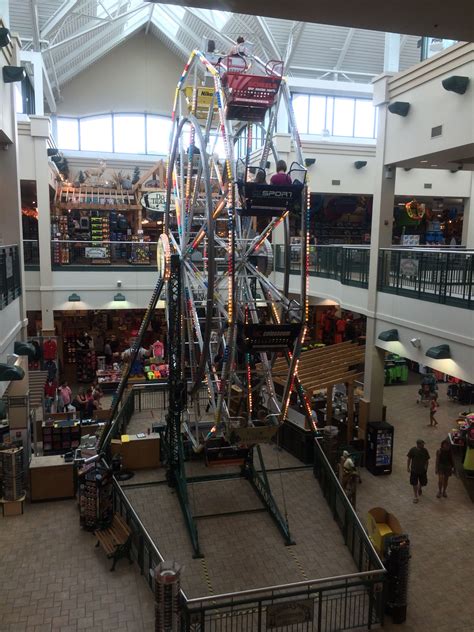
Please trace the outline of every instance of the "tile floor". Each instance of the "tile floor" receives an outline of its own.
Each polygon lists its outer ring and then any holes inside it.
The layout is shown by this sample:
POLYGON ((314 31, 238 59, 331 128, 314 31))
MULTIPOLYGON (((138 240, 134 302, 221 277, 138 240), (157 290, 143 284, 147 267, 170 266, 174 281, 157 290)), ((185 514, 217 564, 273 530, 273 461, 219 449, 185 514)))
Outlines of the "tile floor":
MULTIPOLYGON (((94 536, 80 530, 75 501, 26 505, 24 516, 0 519, 0 632, 69 632, 86 629, 94 632, 117 631, 145 632, 153 630, 153 608, 152 595, 136 568, 121 560, 113 574, 102 550, 94 548, 94 536)), ((388 408, 388 420, 395 425, 395 450, 394 469, 391 476, 375 477, 366 472, 362 473, 363 483, 358 488, 358 512, 363 522, 370 507, 379 505, 394 513, 411 537, 412 554, 407 623, 394 626, 387 617, 385 629, 390 632, 474 632, 474 600, 472 596, 472 569, 474 565, 473 528, 474 507, 461 481, 451 478, 447 499, 437 499, 434 463, 430 466, 428 486, 419 505, 413 505, 406 469, 406 453, 419 436, 425 439, 433 460, 439 443, 451 428, 453 419, 462 407, 446 400, 446 386, 440 385, 441 407, 437 414, 439 425, 436 429, 427 427, 428 410, 415 404, 417 386, 391 386, 384 390, 388 408)), ((289 559, 269 560, 269 565, 283 575, 283 567, 293 567, 286 580, 302 578, 302 569, 307 572, 306 565, 327 563, 315 553, 309 561, 303 555, 289 559)), ((313 480, 303 472, 291 474, 295 485, 288 494, 291 502, 300 503, 308 487, 315 489, 313 480)), ((217 544, 224 549, 235 540, 235 533, 225 529, 217 544)), ((254 513, 249 521, 242 519, 241 530, 255 528, 263 514, 254 513)), ((219 568, 209 571, 213 590, 217 592, 221 583, 219 568)), ((175 497, 170 505, 176 513, 175 524, 181 524, 181 517, 175 497)), ((206 495, 201 493, 196 506, 206 512, 206 495)), ((311 521, 317 526, 320 514, 309 509, 311 521)), ((304 535, 301 525, 295 525, 295 540, 304 535)), ((324 527, 338 535, 337 527, 331 522, 324 527)), ((238 573, 248 573, 249 569, 242 563, 238 573)), ((264 535, 276 533, 272 523, 264 535)), ((219 525, 228 518, 215 518, 219 525)), ((187 568, 184 572, 192 574, 193 569, 187 568)))

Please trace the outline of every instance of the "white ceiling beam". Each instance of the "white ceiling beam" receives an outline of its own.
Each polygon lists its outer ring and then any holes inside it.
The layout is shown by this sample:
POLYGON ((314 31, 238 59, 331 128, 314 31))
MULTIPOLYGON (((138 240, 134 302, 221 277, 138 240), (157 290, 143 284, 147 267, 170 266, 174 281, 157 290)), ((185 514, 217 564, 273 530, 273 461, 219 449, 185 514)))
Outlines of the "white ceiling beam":
POLYGON ((33 32, 33 47, 35 51, 40 51, 40 38, 41 40, 40 33, 39 24, 38 11, 37 0, 30 0, 30 7, 32 16, 33 32))
POLYGON ((91 33, 98 29, 102 29, 123 19, 127 18, 131 15, 149 8, 148 5, 144 4, 131 10, 116 16, 104 23, 94 25, 79 32, 49 47, 48 50, 52 51, 69 43, 75 40, 91 33))
POLYGON ((264 35, 272 54, 278 60, 282 59, 282 54, 279 49, 273 36, 268 26, 268 25, 263 17, 257 16, 257 20, 260 27, 264 35))
MULTIPOLYGON (((163 5, 159 5, 159 9, 166 15, 181 29, 188 35, 192 38, 199 49, 201 46, 201 40, 197 34, 188 26, 184 24, 184 19, 180 20, 167 6, 163 5)), ((166 31, 158 25, 159 19, 154 21, 155 25, 166 34, 166 31)), ((172 41, 175 41, 177 37, 172 37, 168 36, 172 41)), ((178 29, 177 33, 180 31, 178 29)))
MULTIPOLYGON (((317 72, 330 73, 334 73, 334 69, 320 68, 315 67, 297 66, 292 66, 293 70, 304 72, 317 72)), ((341 70, 338 72, 343 73, 348 75, 352 75, 370 77, 375 77, 378 73, 372 73, 360 72, 345 70, 341 70)))
POLYGON ((155 4, 151 4, 150 6, 149 15, 146 26, 145 30, 145 34, 147 35, 149 31, 150 26, 152 22, 153 15, 155 6, 155 4))
MULTIPOLYGON (((156 20, 155 15, 153 18, 153 24, 155 27, 161 34, 165 39, 168 42, 178 49, 183 56, 184 59, 188 60, 191 52, 188 47, 186 47, 179 41, 170 39, 170 37, 162 27, 156 20)), ((162 41, 164 40, 158 35, 154 35, 162 41)))
POLYGON ((104 11, 107 15, 109 19, 112 19, 112 15, 110 13, 107 8, 101 0, 98 1, 100 2, 98 2, 104 11))
MULTIPOLYGON (((230 37, 222 32, 216 27, 212 24, 204 20, 200 15, 196 13, 194 9, 188 6, 185 10, 189 13, 203 25, 208 28, 224 41, 234 46, 235 41, 230 37)), ((234 13, 233 17, 236 17, 234 13)))
POLYGON ((289 45, 287 48, 285 59, 285 68, 289 68, 291 65, 291 61, 293 57, 296 50, 298 44, 302 36, 306 26, 306 23, 300 22, 295 22, 292 28, 291 36, 289 41, 289 45))
POLYGON ((350 28, 347 33, 343 46, 341 50, 338 58, 334 67, 335 70, 341 70, 343 64, 350 46, 355 33, 356 29, 350 28))
POLYGON ((41 31, 41 38, 45 39, 51 32, 67 18, 72 11, 82 0, 67 0, 67 2, 63 3, 55 13, 51 17, 46 23, 41 31))

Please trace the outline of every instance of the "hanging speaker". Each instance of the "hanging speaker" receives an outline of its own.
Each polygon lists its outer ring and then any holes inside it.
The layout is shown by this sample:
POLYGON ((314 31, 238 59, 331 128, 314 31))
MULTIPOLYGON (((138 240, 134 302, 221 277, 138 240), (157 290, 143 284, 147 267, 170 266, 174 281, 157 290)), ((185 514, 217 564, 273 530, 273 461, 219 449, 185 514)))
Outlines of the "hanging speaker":
POLYGON ((391 113, 399 115, 403 117, 406 117, 409 111, 410 107, 410 103, 407 102, 397 101, 390 104, 389 103, 388 109, 391 113))
POLYGON ((454 92, 458 94, 463 94, 466 92, 469 82, 469 77, 461 76, 452 76, 442 81, 442 85, 445 90, 454 92))
POLYGON ((20 66, 4 66, 2 70, 3 78, 4 83, 8 83, 19 82, 26 78, 26 72, 24 67, 20 66))
POLYGON ((5 47, 11 44, 11 39, 9 30, 6 28, 2 27, 1 29, 0 27, 0 48, 5 47))

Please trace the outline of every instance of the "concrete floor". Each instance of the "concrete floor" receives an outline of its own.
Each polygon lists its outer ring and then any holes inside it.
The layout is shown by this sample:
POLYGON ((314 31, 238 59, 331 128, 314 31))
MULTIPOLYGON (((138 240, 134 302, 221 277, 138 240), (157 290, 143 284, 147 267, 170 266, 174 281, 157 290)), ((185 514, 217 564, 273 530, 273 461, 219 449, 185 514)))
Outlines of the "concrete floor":
MULTIPOLYGON (((364 524, 368 508, 380 506, 394 513, 410 536, 412 557, 409 590, 408 620, 404 625, 393 625, 387 617, 385 629, 392 632, 474 632, 474 600, 472 596, 472 568, 474 564, 473 529, 473 505, 461 481, 451 478, 447 499, 436 499, 435 452, 462 406, 446 401, 446 386, 440 385, 440 408, 437 414, 439 428, 427 428, 429 411, 416 404, 416 385, 386 387, 385 392, 389 421, 395 425, 395 449, 393 474, 385 477, 375 477, 364 471, 358 491, 358 512, 364 524), (419 436, 424 438, 433 460, 428 473, 429 483, 419 505, 413 505, 406 469, 406 453, 419 436)), ((0 518, 0 632, 74 632, 79 630, 144 632, 153 630, 153 596, 136 568, 121 560, 114 574, 109 572, 110 564, 101 549, 94 549, 94 536, 80 530, 78 513, 74 500, 25 506, 25 515, 13 518, 0 518)), ((228 517, 199 520, 202 533, 215 533, 214 537, 201 536, 203 549, 218 548, 224 557, 226 550, 242 547, 235 574, 247 577, 256 571, 252 556, 255 548, 274 544, 278 554, 270 554, 267 562, 271 583, 303 579, 310 569, 343 571, 350 560, 340 544, 339 532, 333 522, 324 518, 325 507, 318 512, 306 500, 317 498, 318 489, 309 472, 287 473, 284 484, 292 531, 298 543, 296 547, 283 547, 281 537, 271 521, 261 532, 259 526, 268 516, 262 513, 241 514, 238 530, 230 529, 228 517), (308 521, 317 530, 321 524, 320 538, 327 543, 328 533, 341 555, 338 563, 333 551, 317 552, 306 560, 308 530, 303 529, 304 524, 291 520, 292 505, 302 506, 308 521), (251 541, 252 549, 248 551, 243 545, 250 532, 258 533, 251 541), (214 519, 214 528, 202 530, 201 523, 214 519)), ((252 507, 256 497, 249 493, 246 482, 233 481, 216 493, 207 488, 222 483, 206 483, 192 499, 198 512, 206 512, 209 498, 219 498, 226 503, 235 497, 252 507)), ((169 509, 168 528, 178 540, 182 521, 176 497, 170 497, 162 515, 169 509)), ((185 581, 202 583, 205 572, 201 560, 194 560, 198 569, 187 565, 184 572, 185 581)), ((221 570, 211 564, 207 569, 211 590, 217 594, 224 585, 221 570)), ((281 486, 278 480, 273 482, 276 495, 281 486)))

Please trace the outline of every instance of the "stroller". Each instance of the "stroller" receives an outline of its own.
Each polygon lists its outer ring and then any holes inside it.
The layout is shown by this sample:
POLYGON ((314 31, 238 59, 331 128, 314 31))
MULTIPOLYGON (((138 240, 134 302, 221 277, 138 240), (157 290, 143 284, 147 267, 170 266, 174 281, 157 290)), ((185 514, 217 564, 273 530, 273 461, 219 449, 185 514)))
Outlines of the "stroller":
POLYGON ((437 382, 435 377, 433 373, 428 373, 423 376, 421 383, 421 387, 418 392, 417 404, 422 403, 424 407, 428 407, 429 404, 434 395, 436 394, 438 389, 437 382))

